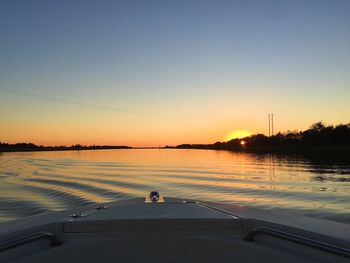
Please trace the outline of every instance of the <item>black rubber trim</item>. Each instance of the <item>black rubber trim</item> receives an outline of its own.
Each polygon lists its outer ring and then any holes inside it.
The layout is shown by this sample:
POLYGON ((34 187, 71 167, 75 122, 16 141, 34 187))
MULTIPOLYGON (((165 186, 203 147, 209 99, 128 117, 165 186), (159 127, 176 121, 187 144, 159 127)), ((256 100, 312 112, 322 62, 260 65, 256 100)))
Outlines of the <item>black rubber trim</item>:
POLYGON ((53 246, 57 246, 62 244, 62 243, 57 237, 57 236, 49 232, 43 231, 23 236, 18 237, 11 240, 0 243, 0 252, 4 251, 35 241, 41 239, 46 239, 50 241, 50 245, 53 246))
POLYGON ((289 233, 272 228, 266 227, 256 227, 249 232, 245 237, 244 240, 249 241, 254 241, 254 236, 261 234, 269 235, 278 238, 296 243, 314 248, 345 257, 350 258, 350 250, 345 248, 315 240, 301 236, 289 233))

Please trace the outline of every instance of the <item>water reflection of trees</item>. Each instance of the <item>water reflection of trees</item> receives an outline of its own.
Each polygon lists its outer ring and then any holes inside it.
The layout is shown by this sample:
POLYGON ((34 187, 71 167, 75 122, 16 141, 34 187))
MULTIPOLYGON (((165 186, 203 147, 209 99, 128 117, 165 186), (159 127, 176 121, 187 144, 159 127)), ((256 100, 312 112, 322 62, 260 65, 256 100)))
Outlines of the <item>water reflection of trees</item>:
POLYGON ((304 167, 306 172, 309 172, 311 176, 310 179, 315 181, 346 182, 350 182, 350 157, 341 153, 314 152, 310 153, 300 153, 296 154, 284 153, 247 153, 250 155, 258 162, 263 162, 269 164, 269 169, 271 181, 275 176, 275 165, 279 166, 283 163, 288 165, 290 167, 300 165, 304 167))

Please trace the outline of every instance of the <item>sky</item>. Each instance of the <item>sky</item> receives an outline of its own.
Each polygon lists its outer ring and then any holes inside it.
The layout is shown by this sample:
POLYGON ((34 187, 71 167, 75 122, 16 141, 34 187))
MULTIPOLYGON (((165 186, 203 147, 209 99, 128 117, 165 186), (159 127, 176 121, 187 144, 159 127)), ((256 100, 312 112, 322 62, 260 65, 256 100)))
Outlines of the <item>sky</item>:
POLYGON ((103 144, 108 145, 152 146, 174 145, 184 143, 212 143, 251 133, 268 133, 268 113, 274 113, 274 131, 303 130, 320 120, 327 124, 350 123, 350 1, 333 0, 219 1, 185 1, 179 0, 163 1, 53 0, 0 0, 0 142, 31 142, 41 145, 103 144))

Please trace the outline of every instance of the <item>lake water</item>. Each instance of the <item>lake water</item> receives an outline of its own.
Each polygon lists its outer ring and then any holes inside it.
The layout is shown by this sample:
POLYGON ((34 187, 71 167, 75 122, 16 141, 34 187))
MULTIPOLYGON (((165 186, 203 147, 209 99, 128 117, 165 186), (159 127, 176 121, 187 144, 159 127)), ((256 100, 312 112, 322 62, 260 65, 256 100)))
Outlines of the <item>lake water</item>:
POLYGON ((67 209, 88 204, 145 196, 152 190, 157 190, 164 196, 198 199, 254 206, 285 211, 345 222, 350 222, 350 163, 329 163, 295 156, 263 154, 254 154, 205 150, 148 149, 129 149, 125 150, 104 150, 12 153, 0 153, 0 222, 42 213, 67 209))

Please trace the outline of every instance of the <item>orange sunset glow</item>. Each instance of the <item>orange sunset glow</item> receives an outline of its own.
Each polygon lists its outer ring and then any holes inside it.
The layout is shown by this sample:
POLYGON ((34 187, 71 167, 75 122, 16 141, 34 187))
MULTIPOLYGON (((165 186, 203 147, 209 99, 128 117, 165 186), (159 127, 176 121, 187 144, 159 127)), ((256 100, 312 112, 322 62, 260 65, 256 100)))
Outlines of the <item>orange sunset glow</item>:
POLYGON ((0 262, 157 262, 161 260, 175 262, 339 262, 350 255, 350 0, 248 0, 47 0, 0 0, 0 262))
POLYGON ((244 130, 236 130, 238 131, 234 131, 228 134, 224 139, 226 141, 228 141, 234 139, 247 137, 253 134, 254 133, 244 130))
POLYGON ((73 3, 62 6, 62 12, 54 13, 55 8, 37 4, 28 11, 25 6, 5 5, 0 11, 0 24, 3 28, 0 44, 0 141, 7 143, 28 142, 40 145, 100 145, 159 146, 193 143, 205 144, 245 137, 257 133, 268 134, 267 114, 274 113, 275 133, 291 130, 305 130, 313 123, 321 120, 327 124, 348 123, 350 114, 349 37, 345 15, 343 19, 337 12, 333 14, 328 7, 306 9, 296 2, 286 9, 281 8, 280 21, 275 20, 270 14, 275 6, 258 2, 254 5, 209 2, 185 5, 174 2, 153 4, 147 3, 130 4, 126 2, 99 5, 100 10, 91 15, 96 6, 85 3, 86 9, 82 10, 79 4, 73 3), (290 15, 288 8, 296 9, 290 15), (145 10, 136 16, 136 10, 145 10))

